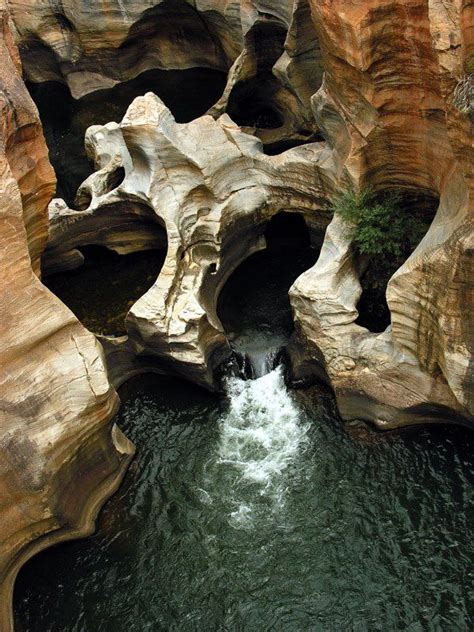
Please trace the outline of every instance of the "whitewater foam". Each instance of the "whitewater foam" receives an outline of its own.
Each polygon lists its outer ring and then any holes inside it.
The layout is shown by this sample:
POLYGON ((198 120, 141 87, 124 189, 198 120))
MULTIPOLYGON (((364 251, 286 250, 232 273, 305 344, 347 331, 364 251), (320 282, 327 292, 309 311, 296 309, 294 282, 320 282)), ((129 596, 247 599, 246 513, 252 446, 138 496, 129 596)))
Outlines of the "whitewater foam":
POLYGON ((232 492, 235 502, 235 509, 232 513, 232 522, 248 522, 252 501, 247 497, 244 502, 240 494, 249 484, 258 486, 260 491, 253 489, 253 496, 257 495, 270 497, 280 504, 284 495, 284 481, 283 472, 294 460, 295 456, 307 440, 307 427, 300 419, 301 415, 300 411, 287 390, 283 376, 282 366, 255 380, 245 380, 238 378, 228 378, 227 387, 230 404, 227 412, 222 419, 221 440, 219 454, 219 463, 233 470, 236 475, 232 492))

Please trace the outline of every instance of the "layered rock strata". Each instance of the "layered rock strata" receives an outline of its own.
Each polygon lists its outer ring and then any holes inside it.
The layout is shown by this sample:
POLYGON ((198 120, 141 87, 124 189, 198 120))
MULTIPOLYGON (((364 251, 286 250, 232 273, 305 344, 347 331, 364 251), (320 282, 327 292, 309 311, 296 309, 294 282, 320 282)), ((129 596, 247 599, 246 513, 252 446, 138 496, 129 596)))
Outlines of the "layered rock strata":
POLYGON ((98 507, 117 486, 133 448, 110 421, 119 400, 108 380, 100 346, 64 305, 43 286, 35 273, 39 271, 39 259, 47 237, 47 205, 55 184, 37 112, 22 81, 19 58, 10 33, 8 13, 0 1, 0 257, 2 273, 0 288, 0 630, 11 630, 11 600, 14 580, 19 568, 31 555, 54 542, 91 533, 98 507))
MULTIPOLYGON (((128 338, 104 340, 114 382, 148 367, 180 375, 213 389, 216 367, 230 355, 230 347, 216 312, 217 297, 228 276, 246 256, 264 246, 265 223, 280 211, 302 213, 316 242, 327 232, 318 263, 298 279, 290 291, 296 330, 291 350, 294 378, 310 378, 324 368, 345 419, 364 418, 386 428, 427 421, 473 422, 473 277, 472 273, 474 8, 469 0, 310 0, 223 2, 217 0, 89 3, 10 0, 15 39, 19 43, 27 80, 37 84, 60 83, 76 101, 125 84, 150 71, 207 68, 228 76, 222 96, 205 117, 179 125, 160 99, 150 93, 133 101, 123 121, 89 128, 85 143, 97 169, 79 189, 74 210, 58 199, 50 205, 50 238, 43 264, 48 271, 77 267, 82 261, 80 246, 97 243, 122 253, 167 245, 167 258, 155 285, 133 306, 127 318, 128 338), (396 189, 441 200, 432 226, 414 253, 390 280, 387 293, 392 325, 379 335, 356 325, 361 273, 348 232, 337 217, 330 222, 330 199, 339 189, 369 187, 379 190, 396 189), (289 145, 313 139, 325 138, 273 156, 289 145)), ((37 115, 20 79, 18 60, 2 6, 2 126, 0 235, 5 274, 0 297, 1 484, 1 626, 8 630, 11 587, 20 562, 48 543, 90 531, 99 502, 115 487, 132 448, 109 422, 117 401, 106 375, 101 348, 63 305, 42 286, 36 275, 47 232, 46 206, 54 186, 37 115)))
POLYGON ((412 256, 394 275, 386 292, 393 325, 381 336, 374 336, 354 324, 360 287, 355 263, 345 231, 336 217, 329 230, 319 263, 298 280, 292 291, 292 300, 304 345, 312 349, 316 359, 322 352, 343 416, 369 418, 384 428, 424 420, 466 420, 473 413, 473 277, 472 273, 473 205, 473 121, 469 103, 474 101, 468 60, 472 58, 472 35, 469 25, 473 7, 466 2, 426 2, 422 0, 374 1, 349 6, 342 2, 312 2, 312 16, 322 48, 326 74, 323 86, 313 98, 314 113, 330 144, 338 170, 349 173, 354 185, 424 191, 440 197, 439 209, 429 231, 412 256))
POLYGON ((329 150, 320 143, 309 144, 275 157, 263 154, 261 141, 246 134, 225 114, 217 120, 208 115, 187 124, 178 124, 159 98, 150 93, 135 100, 120 125, 114 123, 89 128, 85 142, 99 170, 80 186, 77 199, 90 204, 79 212, 68 208, 60 200, 51 204, 50 239, 43 263, 50 269, 69 268, 80 262, 80 245, 100 244, 123 253, 150 246, 160 225, 165 227, 168 246, 166 259, 156 283, 130 310, 125 322, 137 356, 155 356, 166 369, 210 387, 214 386, 214 370, 231 352, 216 312, 217 297, 228 276, 250 253, 265 247, 264 233, 267 221, 281 211, 296 212, 303 215, 314 238, 320 240, 328 223, 328 197, 333 190, 334 170, 329 150), (124 170, 124 180, 110 191, 107 184, 118 167, 124 170))
POLYGON ((67 0, 61 3, 17 0, 10 0, 9 4, 24 65, 26 78, 35 84, 58 82, 67 86, 73 98, 79 100, 97 91, 106 90, 136 78, 151 70, 177 70, 204 68, 225 72, 228 78, 222 97, 213 110, 214 117, 227 111, 239 123, 250 128, 269 145, 290 139, 307 140, 318 131, 310 107, 310 98, 320 86, 322 77, 319 43, 311 24, 308 0, 287 1, 274 3, 260 2, 168 0, 131 2, 120 0, 98 5, 67 0))
MULTIPOLYGON (((137 203, 163 220, 171 243, 165 268, 155 287, 132 310, 127 321, 137 354, 167 357, 176 372, 212 385, 214 367, 225 357, 226 341, 215 313, 216 296, 228 273, 242 257, 233 253, 244 242, 246 254, 259 247, 262 224, 273 214, 288 207, 304 214, 309 223, 322 216, 335 189, 371 186, 378 190, 401 188, 409 194, 441 200, 429 233, 403 267, 393 277, 386 292, 393 325, 378 336, 355 324, 360 293, 360 273, 347 232, 337 218, 332 222, 319 262, 296 282, 291 293, 299 339, 295 373, 303 375, 312 363, 323 361, 344 416, 368 418, 382 427, 450 418, 464 422, 472 411, 472 324, 469 320, 472 292, 471 277, 472 145, 470 111, 472 84, 466 71, 472 56, 468 4, 395 0, 365 2, 364 7, 330 2, 297 3, 269 11, 258 3, 241 6, 239 12, 243 48, 230 69, 228 87, 211 113, 215 118, 228 107, 237 120, 242 112, 232 107, 232 93, 263 70, 284 83, 283 77, 293 77, 291 94, 312 103, 314 118, 328 145, 306 145, 304 151, 291 150, 274 160, 263 155, 259 144, 240 133, 229 119, 201 119, 186 126, 187 145, 184 149, 180 127, 151 95, 130 109, 123 123, 90 130, 86 142, 101 171, 90 178, 79 191, 78 204, 91 206, 80 216, 56 203, 52 215, 54 229, 48 262, 59 266, 79 255, 68 246, 86 243, 86 233, 108 214, 116 214, 103 243, 119 240, 123 202, 132 214, 137 203), (233 147, 213 138, 220 128, 252 164, 252 171, 243 170, 233 147), (110 194, 104 183, 120 165, 125 169, 126 181, 110 194), (245 200, 228 214, 219 208, 237 188, 245 200), (207 248, 191 262, 183 254, 204 238, 207 248), (252 228, 244 240, 234 226, 247 217, 252 228), (316 204, 300 204, 293 199, 297 179, 297 194, 316 198, 316 204), (258 190, 270 211, 263 216, 253 198, 258 190), (213 178, 222 178, 220 164, 231 177, 223 178, 217 190, 213 178), (198 186, 200 199, 189 202, 190 190, 198 186), (154 128, 154 141, 145 138, 144 128, 154 128), (197 266, 191 280, 181 269, 197 266), (287 189, 285 204, 274 197, 287 189), (324 84, 317 90, 321 79, 321 64, 325 68, 324 84), (174 291, 179 311, 169 301, 174 291), (162 191, 173 191, 167 200, 162 191), (179 177, 179 190, 172 180, 179 177)), ((298 109, 287 100, 285 108, 293 113, 298 109)))

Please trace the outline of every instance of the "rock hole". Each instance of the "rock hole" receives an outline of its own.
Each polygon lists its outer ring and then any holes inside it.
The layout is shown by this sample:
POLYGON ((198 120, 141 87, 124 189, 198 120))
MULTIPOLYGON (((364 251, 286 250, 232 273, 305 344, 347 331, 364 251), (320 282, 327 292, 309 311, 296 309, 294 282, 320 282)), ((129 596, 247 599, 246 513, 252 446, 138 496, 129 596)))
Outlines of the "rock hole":
POLYGON ((239 125, 245 127, 254 127, 264 129, 275 129, 281 127, 284 122, 283 116, 276 106, 275 101, 275 96, 279 88, 279 83, 271 72, 267 71, 253 78, 238 82, 231 91, 227 108, 227 114, 239 125))
POLYGON ((126 334, 125 317, 131 307, 155 282, 161 270, 166 254, 166 250, 148 250, 125 255, 120 255, 104 247, 98 246, 82 246, 80 250, 85 260, 83 265, 75 270, 53 274, 45 277, 42 282, 70 308, 83 325, 96 334, 115 336, 126 334))
MULTIPOLYGON (((258 369, 254 372, 257 376, 259 372, 258 366, 264 366, 267 358, 286 345, 294 329, 293 320, 288 292, 295 279, 313 265, 319 256, 319 247, 312 247, 310 233, 303 216, 296 213, 282 212, 272 218, 263 229, 267 246, 264 250, 252 255, 243 261, 232 273, 222 289, 218 298, 217 313, 228 337, 237 352, 249 358, 251 362, 258 369)), ((322 233, 316 241, 321 245, 323 237, 322 233)))
POLYGON ((320 143, 325 141, 322 135, 318 134, 313 134, 307 138, 287 139, 273 143, 268 143, 264 144, 263 151, 266 155, 278 155, 284 152, 297 147, 316 142, 320 143))
POLYGON ((108 175, 107 184, 107 192, 110 192, 117 188, 123 181, 125 177, 125 169, 122 167, 118 167, 108 175))
POLYGON ((38 108, 50 154, 50 158, 58 179, 57 196, 63 198, 70 207, 74 207, 75 195, 81 183, 94 172, 94 167, 87 157, 84 146, 84 138, 87 128, 92 125, 107 123, 111 121, 120 122, 125 114, 128 107, 135 98, 148 92, 152 92, 158 95, 170 109, 178 122, 187 122, 202 115, 218 100, 225 86, 226 73, 206 68, 194 68, 185 70, 153 70, 142 73, 135 79, 118 85, 111 89, 94 92, 78 100, 74 99, 66 86, 58 82, 46 82, 39 84, 28 83, 27 86, 38 108))

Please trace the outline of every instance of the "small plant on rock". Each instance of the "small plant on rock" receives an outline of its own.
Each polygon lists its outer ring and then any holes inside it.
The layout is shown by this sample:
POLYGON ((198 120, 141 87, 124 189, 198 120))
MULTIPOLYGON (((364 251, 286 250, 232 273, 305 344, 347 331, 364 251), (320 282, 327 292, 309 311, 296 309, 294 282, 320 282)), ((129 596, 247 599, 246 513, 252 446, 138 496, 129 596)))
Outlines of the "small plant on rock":
POLYGON ((363 289, 366 293, 365 302, 370 294, 370 305, 366 306, 372 321, 389 319, 389 314, 385 299, 385 290, 389 279, 408 257, 417 245, 426 231, 427 226, 422 220, 404 207, 401 193, 393 191, 381 195, 375 193, 373 189, 368 188, 358 192, 348 190, 335 197, 333 201, 333 210, 344 219, 351 233, 356 253, 366 259, 367 269, 361 280, 363 289))
POLYGON ((351 191, 344 192, 335 198, 333 202, 334 211, 340 215, 351 228, 354 245, 360 254, 380 257, 394 263, 401 258, 405 259, 413 250, 421 239, 426 229, 424 223, 417 217, 404 211, 400 193, 391 191, 378 199, 372 189, 366 189, 358 193, 351 191))

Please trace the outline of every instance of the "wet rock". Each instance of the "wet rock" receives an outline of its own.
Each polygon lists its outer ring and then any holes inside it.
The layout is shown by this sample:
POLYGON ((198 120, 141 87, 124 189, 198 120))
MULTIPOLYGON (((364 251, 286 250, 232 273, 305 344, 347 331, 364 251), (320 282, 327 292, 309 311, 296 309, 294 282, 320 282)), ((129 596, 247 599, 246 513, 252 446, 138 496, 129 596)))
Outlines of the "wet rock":
POLYGON ((11 600, 14 580, 20 566, 37 551, 55 542, 91 533, 98 508, 116 487, 130 458, 133 447, 110 421, 118 405, 118 398, 107 378, 102 351, 96 340, 41 283, 37 276, 40 258, 47 236, 47 203, 53 192, 55 183, 37 112, 21 79, 21 69, 9 28, 9 17, 4 5, 0 2, 0 263, 2 271, 0 293, 0 630, 11 630, 11 600))

